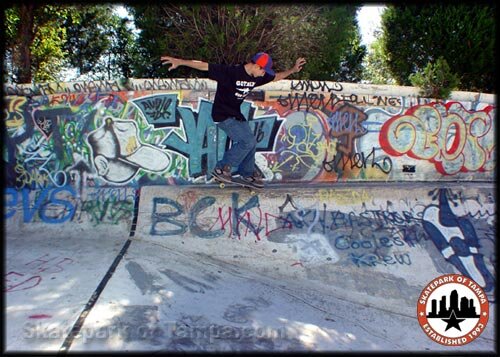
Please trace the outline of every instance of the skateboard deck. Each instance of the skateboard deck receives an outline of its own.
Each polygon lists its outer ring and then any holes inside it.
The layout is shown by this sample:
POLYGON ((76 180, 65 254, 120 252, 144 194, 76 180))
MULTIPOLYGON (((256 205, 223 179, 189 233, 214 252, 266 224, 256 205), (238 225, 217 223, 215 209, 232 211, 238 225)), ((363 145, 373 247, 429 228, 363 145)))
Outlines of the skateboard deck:
POLYGON ((220 188, 223 189, 226 187, 243 187, 250 191, 251 194, 255 194, 260 192, 263 191, 263 188, 254 187, 254 186, 248 184, 240 178, 238 177, 233 177, 231 182, 227 182, 220 180, 216 177, 213 177, 214 181, 218 183, 220 188))

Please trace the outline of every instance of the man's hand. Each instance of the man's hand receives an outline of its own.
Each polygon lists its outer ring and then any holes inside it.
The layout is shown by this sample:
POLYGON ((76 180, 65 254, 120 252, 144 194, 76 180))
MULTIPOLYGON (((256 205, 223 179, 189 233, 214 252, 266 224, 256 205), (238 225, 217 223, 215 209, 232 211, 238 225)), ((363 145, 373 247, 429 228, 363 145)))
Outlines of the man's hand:
POLYGON ((168 70, 170 71, 176 68, 181 65, 181 59, 173 58, 175 57, 166 56, 162 56, 160 59, 162 63, 162 65, 166 65, 170 64, 171 66, 168 70))
POLYGON ((162 65, 169 64, 172 66, 168 69, 170 71, 180 66, 185 66, 199 70, 204 71, 208 71, 208 67, 209 67, 208 63, 202 61, 194 60, 188 60, 180 59, 169 56, 164 56, 160 57, 162 64, 162 65))
POLYGON ((294 68, 293 66, 294 73, 300 72, 301 71, 303 66, 306 62, 305 58, 298 58, 295 63, 294 68))
POLYGON ((275 76, 274 81, 278 81, 286 78, 292 74, 297 73, 301 71, 303 66, 306 62, 305 58, 298 58, 295 63, 295 65, 291 68, 285 71, 276 73, 275 76))

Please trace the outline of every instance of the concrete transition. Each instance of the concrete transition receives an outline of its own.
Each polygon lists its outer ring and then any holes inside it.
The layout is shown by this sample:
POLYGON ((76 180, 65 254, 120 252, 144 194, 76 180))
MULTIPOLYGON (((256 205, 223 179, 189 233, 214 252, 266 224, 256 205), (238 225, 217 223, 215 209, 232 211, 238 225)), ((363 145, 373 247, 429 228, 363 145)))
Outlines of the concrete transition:
MULTIPOLYGON (((495 96, 455 91, 447 102, 418 97, 416 88, 305 81, 280 81, 251 92, 242 106, 258 141, 257 164, 266 179, 266 190, 254 196, 242 188, 220 188, 211 182, 210 172, 230 143, 210 117, 215 82, 205 79, 138 79, 125 81, 83 82, 6 86, 4 224, 5 228, 4 315, 5 351, 329 351, 496 352, 496 297, 495 96), (490 316, 479 337, 463 346, 435 338, 418 323, 417 306, 422 291, 433 280, 445 274, 460 274, 472 280, 484 292, 490 316)), ((466 324, 458 320, 449 324, 459 338, 466 324)))

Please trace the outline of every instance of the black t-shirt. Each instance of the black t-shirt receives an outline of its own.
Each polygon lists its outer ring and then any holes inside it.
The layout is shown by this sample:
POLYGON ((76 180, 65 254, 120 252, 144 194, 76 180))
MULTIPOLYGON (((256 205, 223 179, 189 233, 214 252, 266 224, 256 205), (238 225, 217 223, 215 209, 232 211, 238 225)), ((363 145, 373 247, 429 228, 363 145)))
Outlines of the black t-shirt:
POLYGON ((212 111, 212 117, 215 122, 220 122, 230 117, 234 117, 239 120, 245 121, 246 120, 241 112, 240 107, 243 101, 254 87, 261 86, 274 80, 275 76, 266 73, 261 77, 253 77, 247 74, 243 65, 237 65, 209 64, 208 75, 209 78, 217 81, 217 88, 212 111))

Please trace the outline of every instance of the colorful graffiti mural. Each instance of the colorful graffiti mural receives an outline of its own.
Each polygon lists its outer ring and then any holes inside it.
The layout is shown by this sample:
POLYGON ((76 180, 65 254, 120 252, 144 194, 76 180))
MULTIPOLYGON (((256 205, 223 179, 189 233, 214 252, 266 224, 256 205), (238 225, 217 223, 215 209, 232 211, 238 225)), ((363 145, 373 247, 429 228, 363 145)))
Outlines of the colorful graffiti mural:
MULTIPOLYGON (((235 236, 291 246, 297 254, 294 264, 305 266, 319 262, 351 264, 361 269, 383 267, 393 268, 410 266, 414 263, 413 249, 421 245, 435 253, 436 264, 442 264, 474 279, 491 295, 495 288, 495 217, 494 200, 485 203, 485 193, 473 198, 460 197, 465 194, 438 188, 431 199, 399 211, 388 205, 370 210, 363 205, 374 199, 371 192, 354 190, 350 192, 333 189, 339 182, 444 182, 465 181, 494 182, 496 165, 495 124, 496 108, 493 101, 466 101, 453 98, 443 102, 418 97, 375 93, 349 92, 340 82, 282 81, 279 85, 270 84, 250 94, 242 105, 242 112, 250 124, 258 144, 256 162, 268 183, 288 183, 298 187, 310 183, 330 184, 329 188, 320 187, 306 209, 301 198, 288 191, 279 206, 265 210, 258 195, 243 201, 237 193, 231 193, 231 203, 221 205, 217 197, 183 194, 177 197, 159 196, 151 199, 151 225, 147 227, 149 236, 162 237, 187 234, 206 240, 235 236), (329 206, 330 202, 365 207, 357 211, 329 206), (457 208, 467 208, 458 214, 457 208)), ((148 80, 42 84, 31 86, 7 86, 3 155, 6 181, 4 218, 27 224, 39 222, 49 224, 88 222, 94 225, 130 222, 141 186, 201 187, 211 181, 210 173, 231 143, 211 118, 215 85, 210 80, 148 80)), ((26 272, 9 272, 13 287, 25 278, 26 272)), ((27 280, 36 285, 40 280, 34 275, 27 280)))
POLYGON ((490 171, 494 169, 495 163, 494 159, 495 147, 493 127, 493 121, 494 117, 489 114, 494 108, 490 105, 483 110, 471 112, 466 110, 460 103, 433 103, 429 105, 424 105, 412 108, 403 115, 393 117, 386 121, 381 129, 380 139, 385 151, 393 156, 397 156, 405 154, 416 159, 425 160, 434 163, 437 171, 444 175, 453 175, 461 171, 463 172, 490 171))
MULTIPOLYGON (((7 132, 3 155, 6 166, 7 187, 17 189, 39 189, 72 185, 79 188, 111 185, 178 184, 202 184, 210 179, 210 172, 230 144, 224 133, 218 130, 211 117, 213 85, 209 80, 153 82, 136 82, 129 86, 137 90, 128 91, 125 83, 62 83, 37 87, 28 91, 25 87, 7 88, 5 120, 7 132)), ((291 83, 289 92, 268 89, 251 94, 241 108, 252 127, 258 143, 257 162, 267 182, 408 181, 476 180, 492 181, 496 165, 494 131, 496 109, 491 103, 435 102, 423 99, 421 103, 412 103, 412 98, 344 93, 342 85, 337 83, 300 81, 291 83)))

